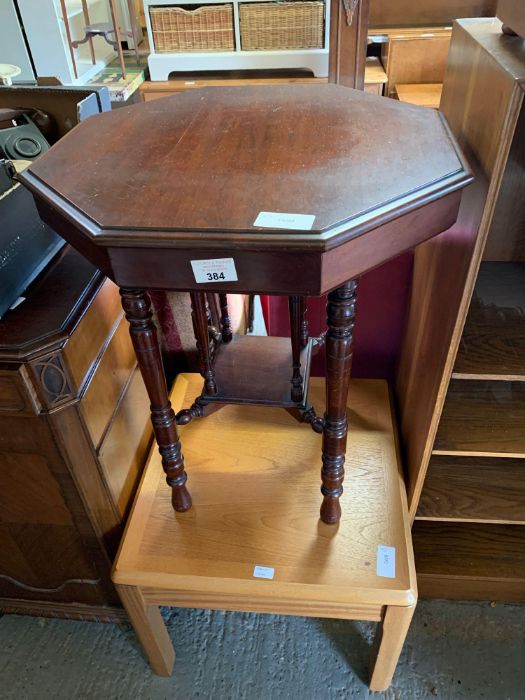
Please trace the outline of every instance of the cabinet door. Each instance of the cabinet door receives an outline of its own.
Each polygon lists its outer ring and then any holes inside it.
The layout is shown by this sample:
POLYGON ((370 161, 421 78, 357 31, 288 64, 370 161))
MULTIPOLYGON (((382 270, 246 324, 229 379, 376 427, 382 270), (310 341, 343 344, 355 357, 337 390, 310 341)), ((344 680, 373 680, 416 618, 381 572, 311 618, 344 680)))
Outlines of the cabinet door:
POLYGON ((74 602, 95 605, 117 604, 116 596, 109 581, 109 563, 91 526, 73 481, 52 440, 46 420, 43 416, 31 418, 1 416, 0 421, 0 598, 53 601, 64 603, 74 602))

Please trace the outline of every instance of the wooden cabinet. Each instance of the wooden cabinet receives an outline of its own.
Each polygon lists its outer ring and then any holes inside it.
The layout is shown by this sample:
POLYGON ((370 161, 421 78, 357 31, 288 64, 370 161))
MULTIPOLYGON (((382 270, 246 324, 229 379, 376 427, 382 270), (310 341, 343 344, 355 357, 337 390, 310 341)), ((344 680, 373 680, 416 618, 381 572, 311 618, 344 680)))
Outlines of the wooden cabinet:
POLYGON ((449 24, 455 19, 462 17, 493 17, 496 13, 497 0, 420 0, 416 2, 412 0, 371 0, 370 21, 370 27, 405 26, 422 26, 432 24, 449 24))
POLYGON ((145 461, 150 439, 149 404, 134 356, 117 288, 76 252, 68 248, 28 290, 26 302, 0 320, 0 610, 59 616, 114 619, 124 615, 110 579, 110 566, 120 539, 121 527, 145 461))
POLYGON ((466 194, 458 225, 416 252, 412 309, 398 380, 401 421, 408 466, 409 493, 419 590, 423 596, 482 599, 525 600, 525 178, 525 49, 522 39, 502 34, 500 21, 493 19, 461 20, 454 28, 441 105, 455 136, 461 141, 477 173, 477 181, 466 194), (434 278, 442 280, 437 295, 430 287, 434 278))
MULTIPOLYGON (((439 27, 431 26, 422 28, 404 27, 391 30, 379 30, 381 35, 385 34, 389 41, 382 43, 381 60, 387 75, 387 84, 385 90, 385 95, 390 97, 395 96, 397 85, 414 84, 443 83, 446 67, 451 35, 451 27, 439 27)), ((376 34, 372 30, 371 35, 376 34)))
POLYGON ((167 81, 171 72, 180 71, 217 71, 295 69, 309 69, 318 77, 327 77, 329 68, 330 0, 319 0, 318 6, 276 5, 274 0, 266 0, 257 4, 256 41, 253 41, 251 10, 247 7, 252 0, 229 0, 218 7, 215 0, 200 0, 196 9, 194 0, 143 0, 150 51, 147 62, 151 81, 167 81), (280 36, 278 41, 273 40, 276 33, 280 36), (216 12, 209 17, 210 8, 216 12))

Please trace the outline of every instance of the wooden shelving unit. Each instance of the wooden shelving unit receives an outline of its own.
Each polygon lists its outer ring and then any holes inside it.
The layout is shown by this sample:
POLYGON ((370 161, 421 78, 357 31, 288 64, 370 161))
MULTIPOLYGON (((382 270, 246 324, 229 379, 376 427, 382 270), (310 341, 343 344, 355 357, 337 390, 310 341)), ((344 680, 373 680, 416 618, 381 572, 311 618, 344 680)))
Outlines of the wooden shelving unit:
POLYGON ((525 596, 525 263, 511 261, 482 262, 474 291, 442 413, 414 525, 415 547, 422 590, 428 595, 443 595, 443 589, 456 597, 502 598, 508 600, 523 600, 525 596))
POLYGON ((413 535, 419 591, 422 596, 494 600, 525 600, 525 180, 525 49, 521 38, 502 35, 500 21, 492 19, 460 20, 453 28, 450 56, 440 107, 478 175, 476 182, 465 195, 457 226, 416 252, 412 309, 398 379, 401 426, 408 469, 409 505, 414 522, 413 535), (439 294, 431 290, 436 278, 442 281, 439 294))
MULTIPOLYGON (((150 16, 150 8, 172 5, 194 7, 194 0, 144 0, 144 6, 149 43, 151 52, 148 58, 148 64, 151 81, 167 81, 171 72, 188 71, 221 71, 283 69, 310 69, 316 77, 328 77, 329 71, 330 1, 325 0, 324 8, 323 47, 317 48, 247 50, 243 49, 242 34, 240 15, 240 5, 245 2, 258 2, 259 0, 228 0, 225 4, 231 5, 233 14, 234 48, 230 50, 200 51, 157 52, 150 16)), ((198 6, 217 5, 216 0, 200 0, 198 6)))
POLYGON ((508 261, 504 262, 482 262, 438 428, 430 461, 416 515, 414 541, 420 585, 424 594, 443 596, 443 590, 455 597, 498 598, 509 600, 525 600, 525 263, 508 261))

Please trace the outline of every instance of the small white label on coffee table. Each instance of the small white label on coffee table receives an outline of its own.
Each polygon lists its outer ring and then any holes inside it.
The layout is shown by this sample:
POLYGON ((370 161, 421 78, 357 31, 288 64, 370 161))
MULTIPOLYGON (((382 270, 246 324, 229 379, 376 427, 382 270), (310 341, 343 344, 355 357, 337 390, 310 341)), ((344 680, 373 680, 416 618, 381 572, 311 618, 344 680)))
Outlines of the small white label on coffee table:
POLYGON ((273 579, 275 571, 273 567, 255 566, 253 573, 253 577, 268 579, 273 579))
POLYGON ((221 258, 219 259, 195 260, 190 261, 193 271, 196 283, 216 283, 232 281, 238 281, 234 260, 233 258, 221 258))
POLYGON ((261 211, 254 222, 254 226, 277 229, 306 230, 311 230, 315 219, 315 215, 298 214, 290 213, 267 212, 261 211))
POLYGON ((377 552, 377 568, 376 570, 377 576, 391 578, 395 578, 395 547, 378 545, 377 552))

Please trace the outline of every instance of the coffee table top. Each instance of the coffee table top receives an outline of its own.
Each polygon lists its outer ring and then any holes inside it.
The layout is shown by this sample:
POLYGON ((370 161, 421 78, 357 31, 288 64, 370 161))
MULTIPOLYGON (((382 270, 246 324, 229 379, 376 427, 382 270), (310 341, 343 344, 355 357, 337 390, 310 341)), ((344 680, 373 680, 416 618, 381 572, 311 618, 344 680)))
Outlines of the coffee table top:
MULTIPOLYGON (((152 450, 114 567, 113 580, 120 584, 140 586, 166 603, 171 596, 177 606, 285 612, 333 617, 355 617, 356 610, 344 612, 353 605, 413 605, 418 598, 404 483, 398 458, 387 381, 378 380, 352 380, 348 400, 349 432, 341 522, 335 527, 319 521, 320 493, 321 437, 306 426, 298 427, 295 419, 279 408, 233 405, 179 428, 193 505, 187 513, 174 513, 157 449, 152 450), (253 575, 256 566, 271 567, 267 580, 253 575), (385 546, 391 548, 389 564, 383 559, 385 546)), ((202 378, 195 374, 178 376, 171 397, 175 410, 189 406, 202 387, 202 378)), ((324 405, 324 379, 311 378, 309 397, 316 406, 324 405)), ((361 611, 368 620, 371 611, 361 611)))
POLYGON ((465 186, 471 179, 470 172, 439 113, 334 85, 288 85, 282 86, 202 89, 102 114, 84 121, 31 165, 21 180, 57 210, 80 222, 84 235, 101 245, 169 243, 184 238, 198 244, 232 234, 256 242, 261 236, 278 235, 284 240, 300 235, 303 240, 323 244, 364 232, 465 186), (255 224, 259 213, 306 215, 309 219, 269 217, 265 226, 255 224))

